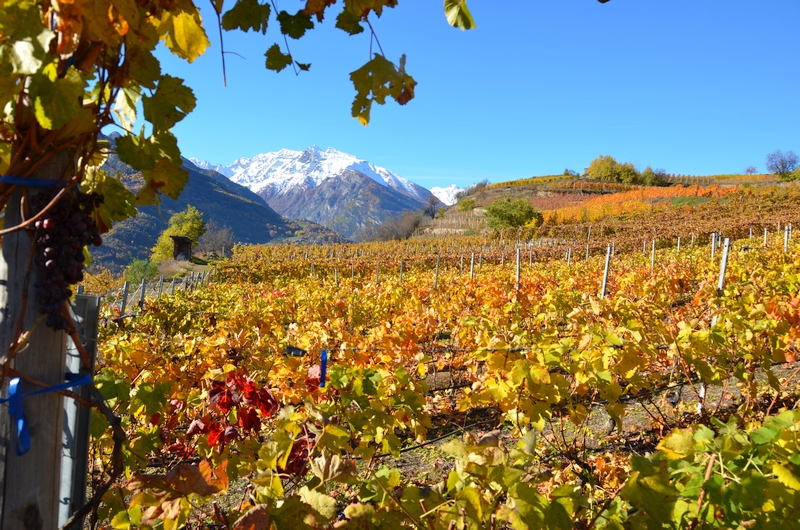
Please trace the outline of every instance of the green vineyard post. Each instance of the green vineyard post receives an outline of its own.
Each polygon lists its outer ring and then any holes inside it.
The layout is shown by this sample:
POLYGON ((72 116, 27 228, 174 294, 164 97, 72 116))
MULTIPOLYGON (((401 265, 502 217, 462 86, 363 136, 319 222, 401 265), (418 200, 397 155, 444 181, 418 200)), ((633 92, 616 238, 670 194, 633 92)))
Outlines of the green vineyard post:
POLYGON ((120 316, 124 316, 127 303, 128 294, 129 290, 129 282, 125 281, 123 286, 123 290, 121 303, 120 310, 120 316))
POLYGON ((607 247, 607 251, 605 261, 604 273, 600 297, 605 298, 607 291, 607 286, 611 255, 611 246, 610 243, 607 247))

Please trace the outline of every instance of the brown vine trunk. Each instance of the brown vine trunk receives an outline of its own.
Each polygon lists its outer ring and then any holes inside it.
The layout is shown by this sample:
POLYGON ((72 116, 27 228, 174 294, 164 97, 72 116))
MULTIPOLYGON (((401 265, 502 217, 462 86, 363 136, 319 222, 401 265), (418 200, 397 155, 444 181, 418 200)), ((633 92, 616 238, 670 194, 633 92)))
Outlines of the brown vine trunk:
MULTIPOLYGON (((25 398, 23 404, 30 431, 31 447, 26 454, 18 456, 15 451, 17 436, 7 405, 0 406, 0 530, 58 529, 59 500, 62 439, 63 397, 55 393, 46 393, 25 398)), ((11 344, 15 344, 19 331, 27 332, 33 328, 40 316, 34 295, 37 273, 30 257, 32 246, 32 233, 26 229, 4 235, 2 239, 2 255, 0 259, 0 363, 7 364, 11 344)), ((17 352, 7 365, 17 372, 50 386, 62 383, 65 375, 66 333, 53 331, 42 323, 31 332, 26 345, 17 352)), ((71 163, 67 153, 58 153, 42 166, 32 177, 42 179, 60 179, 71 163)), ((5 215, 5 229, 19 224, 23 216, 21 209, 21 190, 17 189, 7 204, 5 215)), ((5 374, 1 397, 7 397, 10 374, 5 374)), ((38 389, 33 384, 22 383, 23 393, 38 389)), ((28 188, 27 193, 37 193, 36 189, 28 188)))

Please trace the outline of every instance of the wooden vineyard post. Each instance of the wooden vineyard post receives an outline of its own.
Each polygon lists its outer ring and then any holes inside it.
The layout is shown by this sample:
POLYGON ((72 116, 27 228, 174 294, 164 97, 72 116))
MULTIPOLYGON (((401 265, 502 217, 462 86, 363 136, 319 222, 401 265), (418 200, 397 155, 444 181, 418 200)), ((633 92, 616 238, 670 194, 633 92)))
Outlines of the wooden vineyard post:
POLYGON ((752 239, 753 235, 753 230, 751 226, 749 229, 749 239, 752 239))
POLYGON ((588 262, 589 258, 590 250, 590 246, 591 245, 587 244, 586 249, 586 259, 588 262))
POLYGON ((516 292, 519 293, 520 287, 520 283, 521 269, 520 265, 521 249, 522 248, 518 247, 516 249, 516 292))
MULTIPOLYGON (((8 404, 0 406, 0 511, 0 527, 4 530, 38 528, 49 530, 59 528, 60 479, 64 396, 51 392, 27 397, 23 401, 23 407, 30 430, 30 449, 23 454, 17 455, 17 419, 11 417, 8 404)), ((40 316, 35 294, 35 285, 42 275, 38 267, 28 268, 33 244, 31 234, 24 229, 3 234, 0 267, 0 361, 19 373, 50 386, 64 383, 67 346, 67 333, 55 331, 44 324, 35 325, 40 316), (29 333, 26 347, 11 359, 10 346, 17 343, 17 329, 29 333)), ((62 151, 49 159, 45 157, 42 167, 32 176, 45 180, 56 180, 64 174, 70 163, 66 152, 62 151)), ((17 226, 23 221, 22 204, 22 186, 17 186, 6 203, 4 221, 5 230, 17 226)), ((23 394, 38 388, 22 380, 19 389, 23 394)), ((29 200, 39 189, 29 187, 26 191, 29 200)), ((7 399, 9 391, 5 384, 1 396, 7 399)))
POLYGON ((160 299, 162 295, 163 289, 163 283, 164 277, 162 276, 159 277, 158 290, 157 299, 160 299))
POLYGON ((146 292, 146 279, 144 278, 142 279, 141 288, 140 299, 138 304, 140 311, 143 311, 144 307, 145 298, 146 292))
POLYGON ((651 251, 651 271, 653 271, 654 270, 655 262, 656 240, 655 239, 652 240, 651 251))
POLYGON ((123 290, 121 303, 120 310, 120 317, 124 317, 126 308, 129 288, 129 282, 125 281, 123 286, 123 290))
POLYGON ((433 288, 434 292, 438 287, 439 269, 440 261, 441 254, 440 256, 440 252, 437 256, 435 271, 435 275, 433 288))
POLYGON ((354 262, 351 262, 351 280, 354 280, 354 262))
POLYGON ((402 259, 400 263, 399 278, 399 283, 401 283, 403 282, 404 262, 402 259))
POLYGON ((787 224, 784 228, 784 253, 788 253, 789 233, 789 227, 787 224))
POLYGON ((690 246, 694 247, 695 239, 695 234, 696 233, 692 232, 691 237, 691 242, 690 246))
POLYGON ((646 238, 643 242, 643 254, 645 254, 646 256, 647 250, 647 241, 646 238))
POLYGON ((475 255, 473 251, 471 255, 470 270, 470 280, 474 279, 474 271, 475 259, 475 255))
POLYGON ((567 263, 568 267, 570 266, 571 262, 572 251, 572 247, 571 246, 568 250, 567 255, 567 263))
POLYGON ((176 286, 176 277, 173 277, 172 281, 171 290, 171 296, 173 296, 174 298, 176 286))
MULTIPOLYGON (((63 526, 75 511, 83 505, 85 501, 89 446, 91 410, 73 399, 64 400, 64 420, 60 485, 59 526, 63 526)), ((67 346, 66 370, 73 374, 88 373, 93 374, 96 352, 100 300, 99 296, 77 295, 71 307, 71 314, 77 328, 77 334, 89 358, 90 366, 88 370, 82 370, 82 363, 79 351, 70 337, 67 346)), ((83 386, 72 390, 87 402, 91 398, 89 389, 83 386)), ((69 530, 80 530, 83 526, 80 520, 71 526, 69 530)))
MULTIPOLYGON (((730 238, 725 238, 724 242, 723 253, 720 265, 717 290, 717 296, 719 297, 723 296, 724 292, 725 278, 730 246, 730 238)), ((705 380, 701 379, 698 392, 699 401, 697 407, 697 414, 699 415, 703 413, 706 393, 706 385, 705 380)), ((717 323, 718 316, 716 314, 712 316, 711 323, 711 328, 713 328, 717 323)))
POLYGON ((600 297, 605 298, 607 291, 607 286, 611 255, 611 246, 610 243, 607 247, 607 251, 605 261, 604 273, 603 278, 601 289, 600 297))
POLYGON ((681 241, 681 237, 678 237, 677 240, 677 245, 676 252, 679 253, 680 253, 681 241))
POLYGON ((334 284, 338 285, 338 268, 334 268, 334 284))
POLYGON ((187 292, 189 281, 189 277, 188 275, 184 277, 183 288, 183 293, 186 294, 187 292))
POLYGON ((713 234, 712 232, 711 245, 711 258, 714 259, 715 255, 716 246, 716 241, 717 235, 715 231, 713 234))
POLYGON ((763 242, 763 246, 766 250, 767 247, 768 241, 768 228, 765 227, 764 230, 763 242))

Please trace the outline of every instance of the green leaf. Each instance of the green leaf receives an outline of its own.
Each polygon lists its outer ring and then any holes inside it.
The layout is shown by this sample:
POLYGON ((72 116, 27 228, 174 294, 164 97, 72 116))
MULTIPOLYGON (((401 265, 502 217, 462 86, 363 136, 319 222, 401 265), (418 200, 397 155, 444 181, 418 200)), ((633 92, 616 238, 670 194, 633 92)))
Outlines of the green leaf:
POLYGON ((475 22, 467 6, 466 0, 444 0, 444 8, 446 17, 448 22, 451 26, 460 28, 463 32, 463 30, 475 29, 475 22))
POLYGON ((118 93, 114 103, 113 111, 118 117, 124 129, 130 132, 137 119, 137 114, 136 105, 141 98, 141 86, 134 84, 121 89, 118 93))
POLYGON ((152 89, 156 88, 157 81, 161 78, 161 70, 159 60, 152 54, 152 47, 147 46, 146 43, 139 43, 134 40, 126 46, 126 57, 125 64, 128 65, 130 75, 132 79, 138 82, 141 86, 152 89))
POLYGON ((800 481, 789 469, 778 463, 774 463, 772 467, 772 471, 783 485, 795 491, 800 491, 800 481))
POLYGON ((694 453, 694 439, 692 429, 676 429, 658 443, 658 449, 663 452, 668 459, 672 460, 685 458, 694 453))
POLYGON ((159 35, 163 35, 163 40, 172 53, 186 60, 190 63, 203 54, 210 44, 207 36, 202 26, 201 19, 198 11, 194 7, 191 12, 187 11, 180 11, 176 13, 164 10, 157 30, 159 35))
POLYGON ((360 18, 368 17, 371 11, 374 11, 379 18, 382 14, 384 6, 392 8, 396 6, 399 0, 345 0, 345 9, 360 18))
POLYGON ((239 29, 246 32, 251 30, 255 31, 259 31, 263 34, 267 32, 268 23, 271 10, 269 3, 261 4, 256 0, 238 0, 233 8, 224 14, 222 18, 222 27, 227 30, 239 29))
POLYGON ((70 68, 62 79, 57 77, 55 63, 45 67, 43 75, 34 76, 30 93, 35 94, 34 107, 34 112, 38 122, 44 128, 50 130, 58 129, 81 114, 82 106, 82 100, 86 83, 77 70, 70 68))
POLYGON ((350 77, 356 90, 356 95, 352 108, 352 116, 356 118, 364 125, 368 125, 372 103, 384 104, 387 96, 391 97, 397 101, 400 105, 404 105, 414 97, 414 89, 417 83, 414 79, 405 72, 405 55, 401 56, 399 69, 382 55, 376 54, 374 58, 357 70, 351 73, 350 77))
POLYGON ((364 27, 360 23, 360 18, 346 9, 341 11, 337 17, 335 27, 340 29, 351 35, 355 35, 364 31, 364 27))
POLYGON ((118 179, 109 177, 103 170, 89 170, 81 184, 82 192, 95 192, 103 195, 104 200, 96 210, 101 222, 97 223, 101 229, 101 233, 105 232, 112 227, 113 223, 118 222, 136 215, 135 195, 122 184, 118 179))
POLYGON ((311 66, 311 63, 302 63, 295 61, 295 63, 300 70, 303 71, 309 71, 311 66))
POLYGON ((311 507, 318 514, 324 518, 324 521, 316 521, 319 526, 323 526, 337 516, 337 507, 336 500, 329 496, 319 493, 314 490, 309 490, 307 486, 303 486, 298 492, 302 500, 311 507))
POLYGON ((196 107, 196 99, 192 90, 184 85, 182 79, 165 74, 159 81, 153 96, 144 96, 143 101, 144 118, 152 123, 154 132, 167 131, 196 107))
POLYGON ((750 438, 755 444, 759 445, 763 445, 771 442, 778 437, 779 431, 776 429, 764 426, 749 433, 750 438))
POLYGON ((143 171, 143 175, 146 183, 139 191, 136 196, 136 205, 143 206, 157 204, 159 201, 158 194, 163 194, 176 201, 181 191, 188 180, 188 172, 180 167, 175 165, 168 158, 164 157, 159 160, 152 169, 143 171))
POLYGON ((305 14, 302 10, 291 16, 287 11, 282 11, 277 15, 277 19, 280 25, 281 33, 295 39, 299 39, 305 34, 307 30, 314 28, 314 23, 310 16, 305 14))
POLYGON ((277 72, 281 71, 292 63, 292 59, 291 55, 284 54, 280 49, 277 43, 272 45, 265 54, 266 60, 266 68, 277 72))

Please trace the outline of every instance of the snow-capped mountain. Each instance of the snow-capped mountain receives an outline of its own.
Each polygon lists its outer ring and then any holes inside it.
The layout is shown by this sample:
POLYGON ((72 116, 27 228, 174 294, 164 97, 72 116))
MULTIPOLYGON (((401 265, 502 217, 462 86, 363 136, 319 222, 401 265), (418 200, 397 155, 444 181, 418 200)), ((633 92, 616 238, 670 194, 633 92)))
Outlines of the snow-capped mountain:
POLYGON ((229 166, 219 166, 201 160, 191 159, 194 164, 205 169, 211 169, 228 176, 234 182, 248 188, 267 202, 275 211, 289 218, 310 220, 331 228, 348 237, 356 237, 361 230, 407 210, 419 210, 431 199, 438 201, 429 191, 392 171, 332 148, 322 150, 316 146, 311 146, 302 152, 287 149, 238 159, 229 166))
POLYGON ((228 166, 216 165, 200 160, 190 159, 197 166, 206 169, 212 169, 227 176, 237 183, 260 195, 262 191, 269 190, 268 195, 279 195, 283 192, 292 188, 301 187, 308 189, 316 186, 327 179, 335 177, 346 170, 354 170, 373 179, 380 184, 391 188, 420 201, 424 202, 430 194, 428 190, 404 178, 392 171, 330 147, 323 151, 318 147, 313 145, 301 152, 287 149, 257 155, 251 158, 244 157, 237 160, 228 166))
POLYGON ((454 184, 444 188, 440 187, 432 187, 430 190, 431 193, 447 206, 451 206, 457 202, 456 194, 465 190, 454 184))

